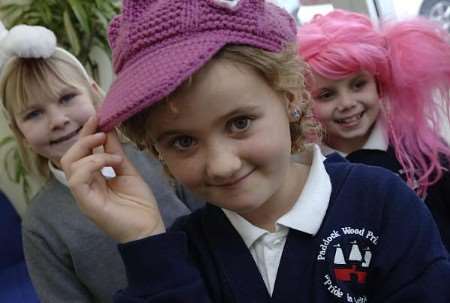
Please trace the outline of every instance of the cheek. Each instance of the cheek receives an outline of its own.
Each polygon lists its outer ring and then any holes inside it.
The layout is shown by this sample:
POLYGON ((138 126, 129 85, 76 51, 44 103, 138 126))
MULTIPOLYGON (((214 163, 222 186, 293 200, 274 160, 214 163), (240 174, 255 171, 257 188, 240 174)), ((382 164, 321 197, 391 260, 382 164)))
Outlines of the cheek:
POLYGON ((23 141, 27 144, 32 145, 38 145, 43 143, 47 143, 48 139, 46 134, 46 130, 43 129, 39 123, 26 123, 28 124, 18 126, 19 130, 23 137, 23 141))
POLYGON ((76 116, 75 116, 77 120, 78 121, 83 124, 92 116, 96 114, 96 111, 92 103, 89 103, 87 102, 77 106, 76 116))
POLYGON ((175 159, 166 159, 166 164, 169 171, 172 175, 177 181, 190 189, 192 189, 202 182, 202 173, 201 168, 203 165, 200 161, 202 160, 198 157, 194 157, 196 158, 182 160, 178 159, 174 160, 175 159))
POLYGON ((316 119, 320 120, 321 121, 327 120, 331 118, 331 110, 330 106, 318 102, 314 102, 313 107, 313 113, 316 119))
POLYGON ((372 105, 372 110, 376 116, 377 115, 378 115, 381 109, 380 102, 381 101, 377 98, 373 100, 372 105))
POLYGON ((270 166, 283 160, 290 157, 291 145, 291 141, 289 129, 280 129, 277 131, 266 133, 262 133, 258 136, 254 136, 240 143, 239 149, 239 153, 242 158, 257 166, 270 166))

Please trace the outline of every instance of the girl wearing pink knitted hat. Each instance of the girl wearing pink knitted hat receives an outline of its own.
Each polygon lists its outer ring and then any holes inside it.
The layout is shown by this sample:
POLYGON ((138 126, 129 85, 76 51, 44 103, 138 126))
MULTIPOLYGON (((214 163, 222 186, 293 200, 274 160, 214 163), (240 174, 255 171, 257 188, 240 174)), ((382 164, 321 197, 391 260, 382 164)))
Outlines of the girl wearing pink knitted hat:
POLYGON ((382 24, 378 30, 365 15, 338 10, 323 16, 319 15, 298 30, 299 53, 311 66, 315 80, 312 90, 315 115, 322 123, 326 131, 324 153, 337 151, 353 162, 358 162, 385 167, 399 174, 418 195, 424 199, 436 221, 445 245, 450 251, 450 176, 449 172, 450 148, 441 137, 442 111, 446 120, 450 122, 450 38, 447 32, 440 29, 437 24, 421 19, 382 24))
POLYGON ((117 77, 96 119, 89 120, 80 134, 81 138, 61 160, 81 209, 105 232, 121 243, 119 249, 126 267, 129 285, 115 296, 116 302, 246 302, 449 302, 450 294, 447 282, 450 277, 450 264, 435 225, 427 209, 415 194, 397 176, 383 169, 349 164, 336 154, 325 160, 315 142, 320 131, 312 116, 310 97, 304 86, 304 65, 297 55, 295 23, 286 12, 263 0, 200 0, 194 1, 160 0, 148 1, 124 0, 122 14, 111 23, 109 35, 117 77), (171 176, 208 202, 207 206, 180 220, 168 231, 163 227, 153 194, 124 155, 112 130, 118 124, 137 145, 152 151, 163 162, 171 176), (103 165, 114 166, 117 176, 106 181, 99 172, 103 165), (292 155, 300 150, 304 152, 303 162, 294 162, 292 155), (105 153, 92 153, 93 149, 103 144, 105 153))

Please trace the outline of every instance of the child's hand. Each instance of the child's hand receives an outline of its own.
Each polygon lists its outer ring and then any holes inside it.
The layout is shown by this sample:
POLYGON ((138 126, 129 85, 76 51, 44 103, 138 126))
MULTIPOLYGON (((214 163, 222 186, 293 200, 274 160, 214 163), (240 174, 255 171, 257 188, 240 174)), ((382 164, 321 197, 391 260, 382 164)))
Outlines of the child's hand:
POLYGON ((126 157, 116 135, 112 133, 95 133, 97 125, 97 118, 90 118, 81 131, 79 141, 73 145, 61 159, 61 163, 67 178, 69 186, 76 199, 81 210, 101 229, 114 239, 121 243, 127 242, 164 232, 164 226, 153 194, 136 170, 126 157), (104 166, 113 166, 117 177, 110 179, 105 179, 100 172, 104 166), (104 144, 104 153, 92 153, 93 149, 104 144))

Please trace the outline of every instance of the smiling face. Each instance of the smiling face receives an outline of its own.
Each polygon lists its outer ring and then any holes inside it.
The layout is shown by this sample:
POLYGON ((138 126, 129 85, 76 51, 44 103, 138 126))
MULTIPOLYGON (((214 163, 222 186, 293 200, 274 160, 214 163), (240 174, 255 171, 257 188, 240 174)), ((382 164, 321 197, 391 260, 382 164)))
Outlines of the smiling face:
POLYGON ((17 145, 23 165, 27 171, 45 178, 49 177, 49 169, 48 164, 49 158, 57 167, 61 157, 77 137, 76 132, 89 116, 95 114, 95 108, 103 99, 101 91, 95 83, 87 77, 84 69, 80 68, 81 65, 65 52, 58 49, 50 58, 13 58, 4 69, 4 76, 0 84, 0 92, 5 110, 11 118, 8 122, 10 127, 16 138, 17 145))
POLYGON ((198 195, 213 204, 239 213, 251 221, 253 215, 278 211, 283 205, 284 201, 292 202, 298 195, 298 167, 291 163, 291 142, 287 109, 287 100, 277 94, 256 71, 246 65, 235 63, 222 59, 214 59, 192 78, 192 82, 167 101, 156 106, 151 110, 148 118, 150 135, 155 147, 164 160, 170 172, 177 180, 198 195))
POLYGON ((326 144, 335 149, 347 153, 349 153, 362 147, 367 140, 380 112, 380 105, 376 82, 373 76, 366 72, 359 72, 339 80, 331 80, 314 73, 315 87, 312 94, 314 101, 314 112, 317 119, 320 120, 326 131, 326 144))
MULTIPOLYGON (((26 105, 20 111, 15 114, 16 125, 20 132, 26 145, 32 150, 43 157, 51 160, 55 165, 59 166, 60 159, 78 138, 78 133, 88 118, 95 114, 95 109, 89 93, 84 87, 75 87, 59 84, 55 90, 56 94, 51 97, 43 97, 42 94, 37 94, 36 99, 28 101, 26 105)), ((55 77, 53 83, 58 83, 55 77)))

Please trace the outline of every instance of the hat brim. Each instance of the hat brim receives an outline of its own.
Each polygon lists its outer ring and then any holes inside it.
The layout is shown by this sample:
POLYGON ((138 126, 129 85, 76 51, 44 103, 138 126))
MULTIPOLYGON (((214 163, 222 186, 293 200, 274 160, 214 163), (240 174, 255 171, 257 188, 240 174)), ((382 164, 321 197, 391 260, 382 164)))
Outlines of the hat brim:
POLYGON ((148 107, 153 105, 172 93, 175 89, 194 73, 198 70, 215 54, 226 44, 223 40, 224 37, 215 39, 213 35, 207 37, 201 35, 196 38, 191 37, 187 40, 179 41, 154 51, 150 49, 143 55, 139 57, 136 61, 129 64, 121 70, 112 85, 99 111, 99 128, 103 131, 108 131, 117 126, 122 122, 148 107))

